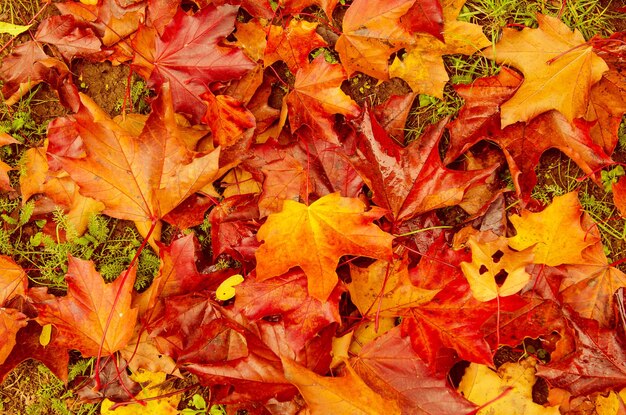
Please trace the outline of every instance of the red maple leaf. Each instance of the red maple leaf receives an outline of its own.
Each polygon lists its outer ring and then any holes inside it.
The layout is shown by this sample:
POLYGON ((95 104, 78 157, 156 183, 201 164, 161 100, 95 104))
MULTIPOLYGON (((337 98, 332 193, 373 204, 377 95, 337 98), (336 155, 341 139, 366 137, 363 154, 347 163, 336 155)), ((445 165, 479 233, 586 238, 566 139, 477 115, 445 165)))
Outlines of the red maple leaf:
POLYGON ((354 368, 365 382, 387 399, 398 402, 402 409, 403 414, 443 415, 452 414, 456 415, 473 413, 475 407, 452 389, 444 379, 432 376, 427 366, 420 358, 411 346, 408 338, 401 337, 399 328, 394 328, 376 340, 366 345, 354 360, 354 368))
POLYGON ((438 146, 445 122, 441 122, 426 131, 423 136, 403 148, 391 139, 369 111, 365 111, 357 124, 357 153, 350 158, 354 166, 374 194, 373 199, 376 204, 390 211, 394 221, 399 222, 410 219, 428 211, 457 204, 462 200, 465 193, 472 185, 483 183, 496 167, 474 171, 456 171, 445 168, 439 156, 438 146))
POLYGON ((162 35, 157 38, 153 45, 141 43, 135 45, 141 55, 135 58, 135 65, 139 66, 141 71, 149 77, 149 84, 159 90, 163 82, 170 82, 175 111, 188 115, 197 124, 206 112, 206 106, 201 96, 208 91, 211 84, 218 81, 226 81, 240 78, 255 66, 238 48, 224 45, 224 40, 234 29, 234 23, 238 7, 229 5, 218 6, 208 5, 193 15, 189 15, 181 9, 165 28, 162 35))

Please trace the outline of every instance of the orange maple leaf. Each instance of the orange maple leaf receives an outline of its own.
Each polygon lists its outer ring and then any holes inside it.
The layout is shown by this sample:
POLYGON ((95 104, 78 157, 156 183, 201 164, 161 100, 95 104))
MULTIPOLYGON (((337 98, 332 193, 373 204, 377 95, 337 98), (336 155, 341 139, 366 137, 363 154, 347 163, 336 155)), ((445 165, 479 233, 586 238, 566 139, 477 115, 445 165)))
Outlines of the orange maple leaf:
POLYGON ((68 285, 68 294, 64 297, 56 297, 35 304, 39 312, 37 320, 41 325, 52 324, 58 331, 57 340, 69 348, 79 350, 85 357, 98 355, 102 343, 102 354, 109 355, 125 347, 133 335, 138 313, 138 309, 131 309, 131 300, 135 275, 135 268, 131 269, 126 277, 116 279, 113 283, 107 284, 96 270, 93 262, 70 257, 68 263, 68 272, 65 278, 68 285))
POLYGON ((2 255, 0 258, 0 307, 4 305, 6 301, 16 296, 24 295, 28 285, 28 279, 25 271, 9 257, 2 255))
POLYGON ((358 71, 382 80, 389 79, 388 61, 390 54, 414 42, 410 32, 399 23, 399 19, 413 6, 416 0, 379 0, 375 1, 367 0, 355 0, 345 14, 343 21, 343 32, 336 43, 335 48, 348 75, 358 71))
POLYGON ((333 130, 333 114, 341 114, 348 117, 355 117, 359 115, 360 109, 356 103, 339 88, 341 84, 347 77, 341 65, 327 63, 323 56, 318 56, 308 65, 302 68, 297 72, 293 90, 287 97, 287 101, 291 131, 294 132, 305 123, 317 133, 328 141, 336 140, 333 130))
POLYGON ((309 63, 308 56, 310 52, 319 47, 326 46, 326 43, 320 35, 316 33, 317 23, 304 20, 292 19, 285 30, 282 26, 271 25, 269 29, 267 44, 264 54, 264 64, 266 68, 278 60, 284 61, 292 72, 294 72, 309 63))
POLYGON ((219 167, 220 148, 206 154, 190 151, 184 144, 182 133, 175 121, 171 100, 166 83, 163 92, 153 105, 153 110, 138 138, 116 123, 87 96, 81 95, 82 106, 73 117, 75 125, 83 141, 86 152, 86 157, 75 158, 51 155, 61 161, 63 167, 80 187, 81 194, 101 201, 105 206, 104 213, 114 217, 144 223, 163 217, 185 199, 217 178, 222 171, 219 167))
POLYGON ((351 366, 346 365, 346 376, 333 378, 321 376, 284 357, 282 361, 285 378, 299 389, 310 410, 312 415, 319 414, 352 415, 374 415, 378 414, 397 415, 401 413, 398 403, 394 400, 387 400, 371 389, 358 375, 351 366))
POLYGON ((281 212, 269 215, 267 220, 257 233, 257 240, 266 242, 256 251, 257 265, 257 280, 262 281, 283 274, 293 267, 300 266, 308 278, 308 288, 310 295, 323 301, 327 299, 337 283, 338 277, 335 270, 340 257, 344 255, 358 255, 389 260, 392 258, 391 242, 393 237, 376 226, 372 222, 386 212, 376 206, 365 212, 365 206, 359 199, 342 197, 336 192, 320 198, 309 206, 290 200, 285 201, 281 212))
POLYGON ((537 18, 540 26, 536 29, 526 28, 521 31, 504 27, 501 41, 493 49, 487 49, 483 52, 486 57, 495 59, 499 63, 513 66, 523 72, 525 78, 523 83, 512 98, 501 106, 502 113, 501 122, 502 128, 520 121, 528 121, 541 113, 554 109, 562 113, 570 122, 575 118, 584 116, 587 110, 591 86, 599 81, 608 67, 604 60, 595 54, 591 45, 587 45, 581 33, 577 31, 573 32, 557 18, 539 14, 537 18))

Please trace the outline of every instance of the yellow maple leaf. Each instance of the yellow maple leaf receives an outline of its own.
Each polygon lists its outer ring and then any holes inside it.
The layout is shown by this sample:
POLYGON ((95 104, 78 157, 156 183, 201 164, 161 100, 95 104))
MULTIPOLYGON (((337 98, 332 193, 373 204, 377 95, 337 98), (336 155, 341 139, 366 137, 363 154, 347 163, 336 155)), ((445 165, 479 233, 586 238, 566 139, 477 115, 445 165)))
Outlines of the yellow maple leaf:
MULTIPOLYGON (((134 415, 138 414, 151 415, 173 415, 178 414, 177 406, 180 400, 180 393, 174 395, 153 400, 147 400, 143 404, 135 403, 119 407, 115 409, 111 409, 115 403, 107 399, 102 402, 101 411, 101 415, 134 415)), ((135 398, 139 401, 148 398, 152 398, 167 394, 174 389, 165 385, 165 387, 159 386, 166 380, 166 373, 160 372, 140 371, 131 375, 131 379, 143 385, 143 388, 135 398)))
POLYGON ((587 44, 579 31, 572 31, 557 18, 539 14, 537 18, 539 23, 538 29, 526 28, 521 31, 511 28, 504 28, 502 38, 494 48, 485 50, 484 55, 495 60, 499 63, 512 66, 520 70, 524 75, 524 82, 514 96, 501 106, 501 124, 502 128, 519 121, 528 121, 541 113, 554 109, 562 113, 570 122, 575 118, 584 116, 587 110, 589 96, 592 85, 599 81, 608 68, 604 60, 595 54, 591 45, 587 44))
POLYGON ((520 216, 514 215, 509 218, 517 231, 517 235, 509 239, 509 246, 520 251, 532 246, 535 257, 534 263, 555 266, 566 264, 581 264, 586 262, 582 255, 582 251, 587 247, 594 244, 598 241, 598 237, 590 233, 581 226, 582 208, 578 200, 576 192, 571 192, 555 198, 552 203, 540 213, 533 213, 524 209, 520 216))
POLYGON ((560 415, 558 407, 547 407, 534 403, 532 399, 532 388, 536 380, 536 360, 529 358, 517 363, 508 362, 502 365, 497 372, 484 365, 472 363, 466 370, 458 389, 468 400, 478 405, 488 404, 479 411, 476 415, 496 415, 500 414, 515 415, 560 415))
POLYGON ((470 285, 474 298, 484 302, 499 297, 512 295, 518 292, 526 285, 530 278, 525 268, 533 262, 532 247, 519 252, 510 249, 506 238, 497 236, 490 231, 481 237, 471 236, 467 243, 472 251, 472 263, 462 262, 460 266, 470 285))

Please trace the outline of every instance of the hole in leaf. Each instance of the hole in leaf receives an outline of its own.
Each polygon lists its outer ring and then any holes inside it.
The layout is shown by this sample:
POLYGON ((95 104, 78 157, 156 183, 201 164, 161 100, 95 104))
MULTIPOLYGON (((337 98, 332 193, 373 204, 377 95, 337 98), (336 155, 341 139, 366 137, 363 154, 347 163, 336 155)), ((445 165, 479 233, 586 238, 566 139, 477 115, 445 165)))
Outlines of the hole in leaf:
POLYGON ((481 265, 481 267, 479 269, 479 274, 482 275, 488 271, 488 269, 485 265, 481 265))
POLYGON ((548 402, 549 387, 547 382, 545 379, 538 377, 535 382, 532 388, 532 400, 536 403, 542 405, 548 402))
POLYGON ((275 314, 277 315, 272 315, 263 317, 263 320, 274 323, 277 322, 281 321, 282 317, 280 314, 275 314))
POLYGON ((506 279, 508 276, 508 272, 503 269, 504 270, 500 270, 494 277, 496 284, 500 287, 503 285, 506 280, 506 279))
POLYGON ((500 250, 497 250, 492 256, 492 260, 493 258, 494 263, 498 263, 505 253, 500 250))

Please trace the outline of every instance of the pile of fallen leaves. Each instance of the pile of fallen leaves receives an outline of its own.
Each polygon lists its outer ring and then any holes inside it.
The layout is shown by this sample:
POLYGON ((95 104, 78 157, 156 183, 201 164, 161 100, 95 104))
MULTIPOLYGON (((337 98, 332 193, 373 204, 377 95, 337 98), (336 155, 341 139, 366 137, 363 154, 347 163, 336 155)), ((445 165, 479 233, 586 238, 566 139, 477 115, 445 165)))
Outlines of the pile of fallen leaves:
MULTIPOLYGON (((134 265, 107 285, 91 261, 68 257, 67 295, 58 296, 29 283, 27 273, 9 257, 0 257, 0 376, 4 377, 25 358, 37 359, 66 381, 70 349, 96 359, 94 371, 78 390, 83 399, 129 403, 172 392, 166 387, 141 389, 141 385, 191 373, 211 390, 211 403, 226 403, 230 414, 244 409, 249 414, 460 414, 476 412, 508 414, 623 413, 626 382, 625 313, 623 299, 626 276, 607 261, 596 225, 582 210, 575 192, 564 194, 545 207, 531 199, 539 158, 546 149, 559 148, 597 183, 602 168, 610 165, 625 107, 625 34, 587 41, 555 17, 538 15, 539 28, 506 28, 495 46, 484 36, 480 26, 456 20, 464 0, 353 0, 285 0, 195 1, 182 8, 179 0, 85 0, 54 3, 59 12, 40 23, 31 39, 13 48, 0 67, 4 95, 10 105, 40 81, 51 86, 72 115, 52 120, 43 146, 29 149, 17 189, 13 189, 3 166, 1 189, 18 192, 23 201, 34 200, 40 216, 61 206, 79 233, 84 232, 90 215, 99 214, 131 221, 160 255, 161 269, 148 290, 134 292, 134 265), (76 58, 130 66, 155 92, 149 115, 127 114, 113 119, 75 86, 69 67, 76 58), (448 78, 441 56, 450 54, 481 54, 504 65, 499 74, 454 87, 465 103, 457 117, 428 127, 421 137, 405 145, 404 125, 417 93, 441 97, 448 78), (375 105, 357 104, 341 87, 356 72, 384 81, 400 77, 412 91, 375 105), (201 253, 191 229, 207 216, 211 225, 212 262, 228 257, 237 266, 200 272, 195 265, 201 253), (452 206, 462 208, 470 219, 459 225, 444 224, 441 213, 452 206), (497 350, 521 350, 518 362, 494 365, 497 350), (537 375, 550 392, 540 403, 531 398, 537 375), (163 222, 179 231, 170 244, 160 242, 163 222), (515 190, 511 192, 501 178, 508 168, 515 190), (445 134, 448 141, 443 161, 439 143, 445 134)), ((172 398, 142 402, 172 413, 177 403, 172 398)), ((625 179, 613 186, 618 207, 625 207, 625 179)), ((17 142, 4 134, 1 145, 17 142)))

